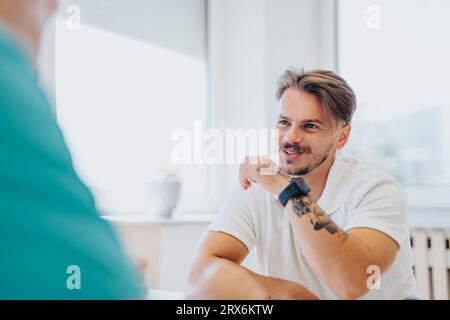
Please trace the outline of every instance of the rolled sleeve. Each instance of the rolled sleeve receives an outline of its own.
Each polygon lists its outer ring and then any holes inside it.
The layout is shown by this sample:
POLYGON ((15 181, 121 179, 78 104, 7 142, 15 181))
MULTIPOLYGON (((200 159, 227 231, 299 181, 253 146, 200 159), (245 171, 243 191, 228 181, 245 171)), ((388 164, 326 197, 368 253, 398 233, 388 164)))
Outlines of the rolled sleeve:
POLYGON ((206 231, 224 232, 236 238, 244 244, 250 252, 254 246, 256 237, 255 234, 255 229, 253 217, 248 205, 243 189, 240 185, 236 185, 228 196, 218 215, 215 220, 211 223, 206 231))
POLYGON ((397 242, 401 249, 408 232, 406 216, 407 211, 405 197, 400 185, 393 180, 386 179, 375 184, 370 187, 355 208, 348 213, 347 222, 344 229, 348 230, 356 228, 371 228, 383 232, 397 242))

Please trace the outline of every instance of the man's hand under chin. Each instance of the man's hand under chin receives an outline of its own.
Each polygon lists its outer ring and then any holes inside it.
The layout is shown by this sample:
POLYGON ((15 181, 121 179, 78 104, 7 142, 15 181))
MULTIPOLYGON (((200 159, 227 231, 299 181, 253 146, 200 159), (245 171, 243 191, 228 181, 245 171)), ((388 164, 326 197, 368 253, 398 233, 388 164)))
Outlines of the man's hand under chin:
POLYGON ((279 167, 271 160, 266 156, 250 156, 245 158, 245 159, 240 166, 240 183, 245 190, 251 187, 253 183, 256 183, 274 195, 280 194, 282 190, 288 186, 290 181, 290 177, 282 173, 279 167))

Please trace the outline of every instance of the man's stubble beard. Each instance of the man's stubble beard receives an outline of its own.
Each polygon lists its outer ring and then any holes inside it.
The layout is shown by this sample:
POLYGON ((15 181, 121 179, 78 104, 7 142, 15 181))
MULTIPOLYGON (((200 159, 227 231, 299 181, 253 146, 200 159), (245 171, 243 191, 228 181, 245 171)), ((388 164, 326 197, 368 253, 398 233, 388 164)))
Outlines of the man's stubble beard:
MULTIPOLYGON (((310 173, 318 167, 322 165, 326 160, 328 160, 331 155, 333 147, 332 143, 330 145, 325 152, 318 155, 314 156, 313 160, 314 160, 312 164, 302 168, 290 170, 286 169, 286 173, 291 176, 302 176, 306 175, 310 173)), ((290 161, 286 161, 286 163, 288 166, 290 161)))

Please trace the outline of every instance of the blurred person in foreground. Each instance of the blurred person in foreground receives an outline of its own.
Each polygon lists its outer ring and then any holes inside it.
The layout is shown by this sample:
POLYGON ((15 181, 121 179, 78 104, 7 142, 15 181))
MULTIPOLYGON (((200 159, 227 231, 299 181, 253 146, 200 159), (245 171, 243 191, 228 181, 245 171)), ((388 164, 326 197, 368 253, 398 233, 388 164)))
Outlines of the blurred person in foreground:
POLYGON ((0 0, 0 299, 137 299, 145 297, 146 293, 135 268, 128 260, 111 227, 99 217, 92 195, 76 174, 71 158, 46 96, 38 84, 34 63, 38 51, 43 25, 57 8, 57 0, 0 0))

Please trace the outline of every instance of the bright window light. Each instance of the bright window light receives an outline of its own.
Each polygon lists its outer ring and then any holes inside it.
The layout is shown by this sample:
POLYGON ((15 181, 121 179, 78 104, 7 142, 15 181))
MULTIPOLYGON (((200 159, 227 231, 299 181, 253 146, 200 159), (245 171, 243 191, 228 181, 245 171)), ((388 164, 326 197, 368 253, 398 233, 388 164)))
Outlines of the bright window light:
POLYGON ((450 2, 442 0, 425 1, 419 0, 374 1, 347 0, 339 2, 338 11, 339 71, 355 89, 358 99, 358 109, 355 116, 352 136, 346 152, 386 171, 393 175, 404 184, 409 186, 432 185, 450 185, 450 92, 448 88, 448 77, 450 66, 447 62, 450 55, 450 43, 445 35, 450 28, 450 21, 447 16, 450 9, 450 2))
POLYGON ((81 30, 69 30, 65 20, 58 19, 56 25, 56 98, 58 119, 72 153, 77 170, 88 186, 99 193, 111 196, 99 199, 102 206, 116 210, 141 211, 145 203, 144 184, 161 171, 176 171, 183 182, 182 197, 179 206, 180 210, 193 210, 202 205, 206 191, 207 170, 205 166, 175 166, 171 164, 172 132, 179 128, 191 129, 194 121, 206 121, 206 61, 201 59, 83 23, 81 30))

